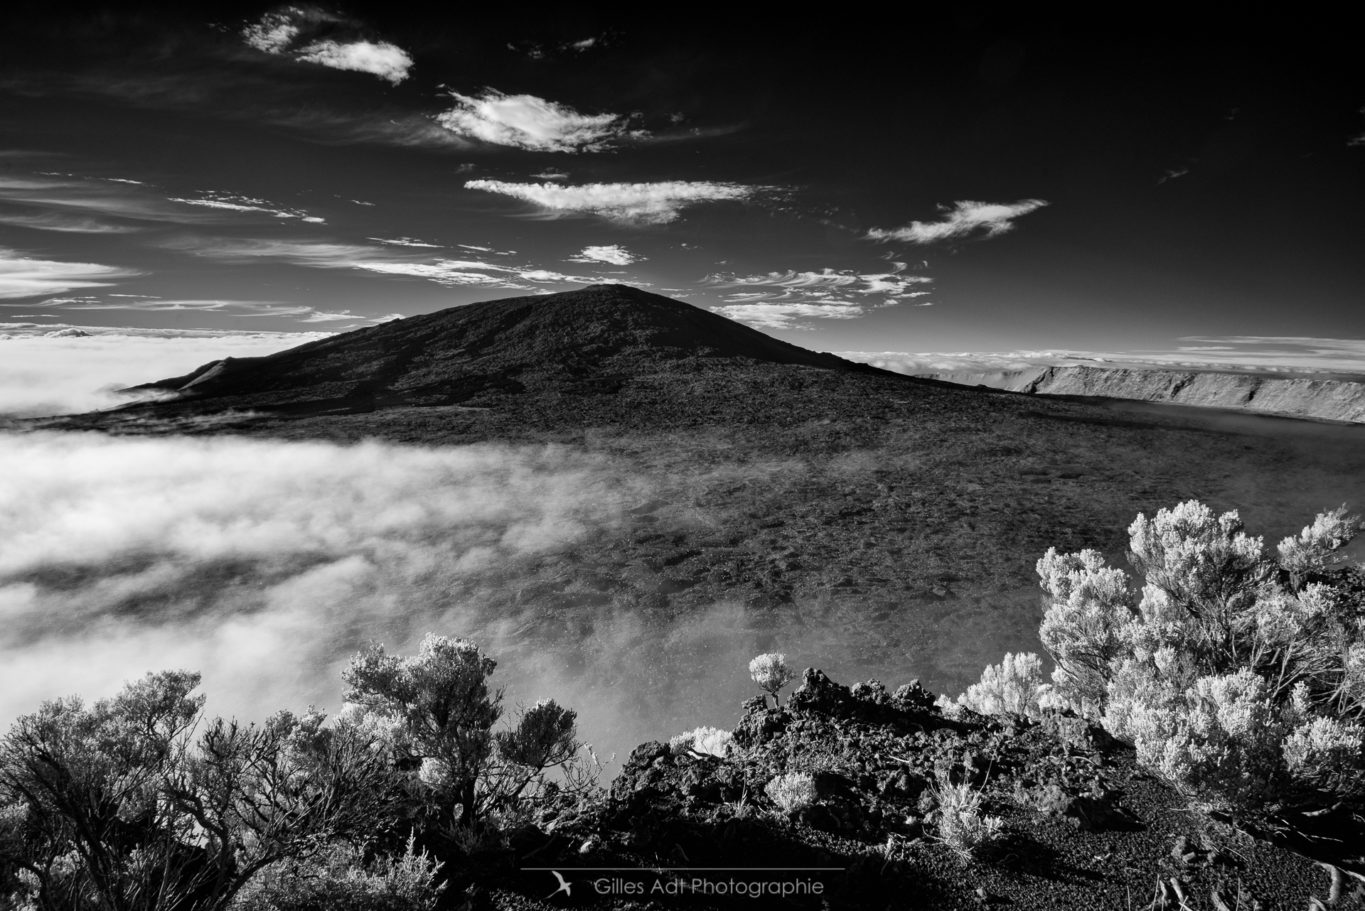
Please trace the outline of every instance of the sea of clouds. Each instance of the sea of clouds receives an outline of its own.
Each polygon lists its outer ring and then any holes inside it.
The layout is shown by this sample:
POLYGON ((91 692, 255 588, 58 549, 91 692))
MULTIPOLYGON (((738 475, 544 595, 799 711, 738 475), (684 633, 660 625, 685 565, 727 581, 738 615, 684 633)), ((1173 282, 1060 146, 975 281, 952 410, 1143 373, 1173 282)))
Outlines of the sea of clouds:
POLYGON ((85 412, 129 403, 130 398, 116 393, 119 388, 182 375, 206 363, 226 357, 251 357, 267 355, 323 337, 326 333, 228 333, 110 330, 39 327, 0 323, 0 416, 28 417, 85 412))

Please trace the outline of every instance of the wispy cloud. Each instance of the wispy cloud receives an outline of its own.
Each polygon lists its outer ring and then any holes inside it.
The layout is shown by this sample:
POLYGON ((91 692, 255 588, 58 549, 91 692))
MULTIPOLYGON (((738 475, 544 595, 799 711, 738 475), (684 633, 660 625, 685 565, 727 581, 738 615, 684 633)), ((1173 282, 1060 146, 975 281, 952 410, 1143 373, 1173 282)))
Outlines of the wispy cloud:
POLYGON ((592 115, 579 113, 570 107, 529 94, 507 95, 488 88, 478 97, 451 92, 457 106, 436 116, 436 123, 455 134, 493 144, 535 151, 568 152, 601 151, 622 140, 646 137, 648 133, 628 129, 626 117, 608 113, 592 115))
POLYGON ((726 317, 759 328, 778 330, 811 329, 810 320, 821 319, 855 319, 865 315, 868 308, 858 304, 841 301, 829 301, 809 303, 786 302, 758 301, 717 306, 708 309, 726 317))
POLYGON ((1190 173, 1189 167, 1169 168, 1157 180, 1157 185, 1161 185, 1173 180, 1178 179, 1190 173))
POLYGON ((168 201, 188 205, 235 212, 267 214, 275 218, 290 219, 298 219, 308 223, 317 224, 326 223, 324 218, 311 215, 304 210, 281 207, 266 200, 234 194, 214 191, 208 191, 198 198, 172 197, 168 201))
POLYGON ((74 290, 110 286, 117 279, 140 275, 138 270, 85 262, 73 262, 43 259, 25 254, 13 249, 0 248, 0 299, 22 299, 64 293, 74 290))
POLYGON ((416 263, 412 262, 394 263, 369 262, 357 264, 358 268, 389 275, 404 275, 423 279, 450 286, 492 286, 515 290, 535 290, 535 285, 550 284, 590 284, 604 281, 600 276, 577 276, 529 266, 512 266, 472 261, 441 259, 434 262, 416 263))
POLYGON ((61 214, 56 212, 44 212, 27 215, 6 213, 0 213, 0 223, 25 229, 65 233, 96 234, 110 234, 133 233, 140 229, 134 226, 117 224, 86 216, 61 214))
POLYGON ((162 246, 199 256, 231 262, 249 262, 260 259, 275 259, 318 268, 346 268, 354 266, 356 262, 384 256, 384 251, 379 247, 318 240, 288 240, 261 238, 215 237, 190 235, 173 238, 162 242, 162 246))
POLYGON ((602 263, 620 266, 626 266, 646 258, 632 253, 623 246, 618 245, 604 245, 588 246, 567 261, 582 263, 602 263))
POLYGON ((222 299, 166 299, 154 297, 126 295, 108 295, 103 297, 86 296, 72 298, 50 298, 41 302, 42 306, 56 310, 97 311, 108 310, 163 313, 176 312, 216 313, 244 317, 269 317, 290 318, 303 323, 338 322, 373 322, 382 321, 356 315, 347 310, 339 311, 325 311, 309 306, 277 302, 222 299))
POLYGON ((341 70, 368 73, 396 85, 408 78, 413 62, 411 56, 403 49, 389 42, 373 41, 357 35, 346 40, 318 37, 320 29, 357 31, 359 24, 315 7, 291 6, 265 15, 241 29, 241 36, 247 45, 268 54, 288 56, 295 60, 341 70))
POLYGON ((636 183, 598 183, 570 186, 547 183, 516 183, 498 180, 479 179, 465 182, 466 188, 509 196, 530 202, 553 214, 590 214, 627 224, 665 224, 676 220, 684 208, 705 202, 746 200, 756 195, 762 188, 730 183, 699 181, 675 181, 636 183))
POLYGON ((155 223, 188 224, 209 222, 222 219, 211 214, 189 212, 141 185, 64 175, 14 176, 0 176, 0 200, 31 212, 9 213, 4 218, 25 227, 77 233, 126 233, 137 228, 108 220, 115 219, 155 223))
MULTIPOLYGON (((329 269, 353 269, 379 275, 418 278, 448 286, 480 286, 529 291, 539 290, 538 286, 550 284, 589 284, 608 280, 596 275, 572 275, 531 265, 517 265, 445 258, 423 258, 417 254, 400 252, 406 245, 359 245, 316 240, 302 241, 254 238, 201 237, 191 236, 165 241, 164 246, 199 256, 230 262, 244 263, 259 259, 278 260, 305 267, 329 269)), ((458 245, 466 248, 496 255, 511 255, 473 245, 458 245)))
POLYGON ((257 21, 244 26, 241 32, 242 38, 250 46, 265 53, 280 54, 285 52, 298 36, 301 30, 289 13, 272 12, 264 15, 257 21))
POLYGON ((1026 199, 1011 204, 991 203, 972 201, 957 201, 951 206, 939 206, 944 215, 940 220, 932 222, 915 221, 904 227, 892 229, 873 228, 866 234, 869 239, 879 241, 892 241, 925 244, 970 237, 996 237, 1013 229, 1015 220, 1048 205, 1047 201, 1039 199, 1026 199))
POLYGON ((384 245, 414 248, 441 249, 441 245, 424 242, 416 239, 407 237, 389 238, 370 237, 369 239, 384 245))
POLYGON ((930 277, 907 273, 905 263, 893 263, 893 271, 862 273, 850 270, 788 271, 753 275, 713 274, 703 280, 706 285, 727 291, 720 295, 725 304, 710 309, 729 318, 762 328, 775 329, 806 329, 812 327, 811 321, 821 319, 855 319, 881 307, 911 302, 918 306, 928 306, 926 285, 933 281, 930 277))

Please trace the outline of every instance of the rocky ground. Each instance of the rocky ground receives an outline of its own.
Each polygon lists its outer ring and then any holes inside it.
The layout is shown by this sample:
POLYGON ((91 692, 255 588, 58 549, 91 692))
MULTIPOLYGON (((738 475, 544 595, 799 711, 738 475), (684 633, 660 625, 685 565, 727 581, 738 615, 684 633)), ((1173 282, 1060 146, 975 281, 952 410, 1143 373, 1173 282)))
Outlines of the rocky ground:
POLYGON ((634 750, 603 801, 587 808, 551 814, 515 833, 507 845, 474 854, 453 881, 446 899, 452 907, 545 909, 575 905, 609 908, 736 907, 962 909, 1151 909, 1228 911, 1365 907, 1365 808, 1304 804, 1256 819, 1198 813, 1178 793, 1135 766, 1133 752, 1080 718, 1058 715, 1040 722, 962 712, 947 717, 916 682, 891 691, 875 682, 846 687, 808 669, 802 684, 781 709, 758 697, 747 702, 724 758, 649 742, 634 750), (944 808, 935 796, 940 780, 967 784, 982 797, 981 812, 1003 820, 998 838, 965 852, 944 841, 944 808), (769 781, 790 770, 811 773, 818 799, 797 813, 782 813, 764 791, 769 781), (729 881, 819 882, 822 892, 758 898, 697 893, 729 881), (553 895, 553 870, 570 883, 570 896, 553 895), (697 868, 770 868, 767 873, 697 868))

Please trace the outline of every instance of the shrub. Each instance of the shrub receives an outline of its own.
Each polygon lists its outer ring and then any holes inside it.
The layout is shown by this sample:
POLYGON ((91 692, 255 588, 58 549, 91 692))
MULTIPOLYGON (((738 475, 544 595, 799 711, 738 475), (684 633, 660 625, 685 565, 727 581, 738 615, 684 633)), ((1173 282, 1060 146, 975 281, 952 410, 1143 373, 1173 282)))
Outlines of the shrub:
POLYGON ((755 657, 750 661, 749 670, 751 677, 758 686, 773 697, 775 706, 780 706, 779 691, 793 679, 793 674, 786 664, 785 655, 778 653, 765 653, 755 657))
POLYGON ((0 835, 5 863, 31 903, 42 908, 86 909, 125 908, 212 911, 223 908, 262 868, 278 861, 309 856, 320 842, 381 826, 393 791, 387 754, 367 733, 342 722, 328 727, 315 711, 300 717, 281 712, 259 727, 215 718, 195 737, 204 697, 192 695, 199 675, 177 671, 153 674, 126 686, 118 696, 87 705, 75 697, 47 702, 37 712, 18 719, 0 744, 0 835))
POLYGON ((972 685, 958 700, 960 704, 980 714, 993 715, 1010 713, 1035 718, 1039 718, 1053 688, 1043 680, 1041 659, 1034 653, 1006 654, 1000 665, 989 665, 983 672, 980 682, 972 685))
POLYGON ((231 911, 434 911, 445 884, 436 882, 440 864, 423 851, 416 850, 411 836, 402 855, 395 857, 383 855, 367 859, 364 851, 354 845, 334 843, 326 846, 306 862, 291 860, 274 864, 240 893, 231 911))
POLYGON ((1003 821, 1000 817, 984 815, 981 811, 982 793, 965 782, 955 785, 941 772, 929 788, 936 803, 938 840, 965 859, 972 859, 999 842, 1003 834, 1003 821))
POLYGON ((670 739, 670 749, 675 755, 691 751, 699 754, 725 758, 733 742, 733 736, 730 732, 712 727, 700 727, 676 736, 670 739))
POLYGON ((596 774, 584 775, 578 759, 583 748, 575 736, 576 713, 546 699, 523 711, 510 729, 494 733, 493 726, 502 716, 502 693, 488 685, 496 664, 471 641, 427 634, 414 657, 389 656, 379 644, 355 656, 342 675, 349 687, 345 698, 390 731, 400 765, 415 770, 410 774, 438 828, 466 830, 499 815, 518 816, 520 805, 564 790, 548 787, 543 773, 552 768, 568 769, 565 780, 581 793, 596 786, 596 774))
POLYGON ((780 811, 788 815, 792 815, 814 804, 817 796, 814 780, 810 774, 801 772, 788 772, 774 778, 765 786, 765 792, 769 798, 780 811))
MULTIPOLYGON (((1217 514, 1201 503, 1190 501, 1135 520, 1129 528, 1131 564, 1141 578, 1140 586, 1094 551, 1061 555, 1051 548, 1037 566, 1048 604, 1039 635, 1055 662, 1052 693, 1039 695, 1038 705, 1061 704, 1098 720, 1113 734, 1134 743, 1140 760, 1201 801, 1235 807, 1263 805, 1290 784, 1337 790, 1352 787, 1360 764, 1360 728, 1353 720, 1365 717, 1365 620, 1359 583, 1340 568, 1339 552, 1361 526, 1344 508, 1321 514, 1298 535, 1283 539, 1274 555, 1267 554, 1261 539, 1248 536, 1236 512, 1217 514)), ((1008 661, 988 671, 963 701, 980 705, 1023 704, 1024 690, 1035 685, 1032 667, 1010 667, 1008 661)))

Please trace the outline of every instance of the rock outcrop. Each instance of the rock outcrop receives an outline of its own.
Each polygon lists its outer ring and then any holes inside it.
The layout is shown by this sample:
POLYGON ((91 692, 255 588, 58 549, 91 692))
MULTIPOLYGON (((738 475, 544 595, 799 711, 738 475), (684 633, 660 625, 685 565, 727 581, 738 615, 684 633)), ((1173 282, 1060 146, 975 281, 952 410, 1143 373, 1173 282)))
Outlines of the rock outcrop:
MULTIPOLYGON (((1330 899, 1336 879, 1354 881, 1339 846, 1358 844, 1365 831, 1349 808, 1336 813, 1330 839, 1277 844, 1243 823, 1201 819, 1178 793, 1137 766, 1133 751, 1083 719, 1058 713, 1038 722, 1015 716, 987 717, 957 708, 946 715, 916 682, 892 691, 875 681, 844 687, 817 670, 807 670, 802 684, 780 708, 759 697, 747 701, 724 756, 648 742, 633 750, 602 801, 550 810, 512 839, 502 859, 470 858, 483 873, 456 878, 457 889, 487 889, 493 908, 550 907, 534 902, 554 887, 548 870, 557 870, 571 882, 574 900, 608 908, 672 907, 671 900, 688 897, 690 907, 1017 909, 1307 907, 1312 898, 1330 899), (998 818, 998 836, 967 851, 947 835, 954 794, 980 797, 979 813, 998 818), (809 776, 809 798, 798 806, 780 806, 767 791, 770 781, 794 773, 809 776), (765 903, 735 889, 753 881, 793 890, 765 903)), ((1278 832, 1319 824, 1310 813, 1278 832)), ((1333 907, 1359 907, 1344 895, 1333 907)))

